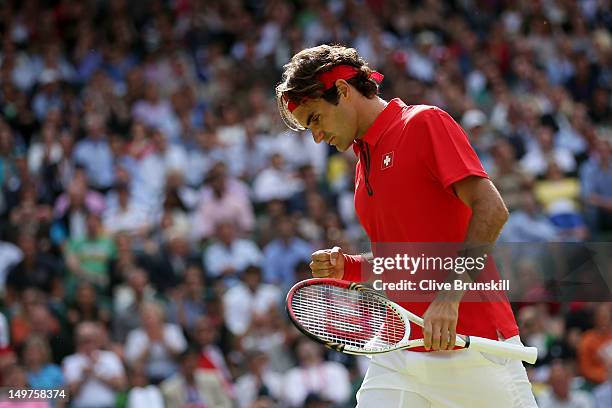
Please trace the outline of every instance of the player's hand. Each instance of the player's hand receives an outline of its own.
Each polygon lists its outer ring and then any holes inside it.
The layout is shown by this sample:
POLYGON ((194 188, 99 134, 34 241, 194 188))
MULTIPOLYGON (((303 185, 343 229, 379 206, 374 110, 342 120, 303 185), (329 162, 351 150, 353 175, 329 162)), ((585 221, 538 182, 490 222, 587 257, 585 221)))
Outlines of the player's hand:
POLYGON ((456 335, 456 330, 458 315, 459 301, 449 300, 442 300, 438 298, 431 303, 423 316, 424 322, 423 332, 424 336, 424 342, 426 350, 451 350, 455 347, 456 335))
POLYGON ((344 257, 341 248, 337 246, 333 247, 335 248, 319 250, 312 254, 310 266, 313 277, 318 278, 327 278, 342 279, 344 272, 344 257))

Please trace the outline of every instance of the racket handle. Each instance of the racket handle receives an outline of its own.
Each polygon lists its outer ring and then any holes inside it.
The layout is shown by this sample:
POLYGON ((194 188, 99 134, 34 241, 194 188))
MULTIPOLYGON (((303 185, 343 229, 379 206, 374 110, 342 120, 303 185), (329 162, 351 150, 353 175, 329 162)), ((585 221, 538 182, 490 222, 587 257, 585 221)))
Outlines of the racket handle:
POLYGON ((537 359, 537 348, 533 347, 527 347, 516 344, 512 344, 501 341, 498 341, 480 337, 472 336, 466 336, 468 345, 466 346, 474 349, 478 351, 501 356, 507 358, 521 360, 533 364, 537 359))

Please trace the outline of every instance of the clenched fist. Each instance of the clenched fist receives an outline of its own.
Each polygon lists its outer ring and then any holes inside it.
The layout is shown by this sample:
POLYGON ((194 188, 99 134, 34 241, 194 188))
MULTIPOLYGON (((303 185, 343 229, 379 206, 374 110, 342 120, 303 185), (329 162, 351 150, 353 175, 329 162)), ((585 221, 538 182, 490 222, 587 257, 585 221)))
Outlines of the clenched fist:
POLYGON ((335 248, 319 250, 313 253, 311 257, 312 260, 310 266, 313 277, 318 278, 329 278, 342 279, 344 272, 344 257, 341 248, 337 246, 333 247, 335 248))

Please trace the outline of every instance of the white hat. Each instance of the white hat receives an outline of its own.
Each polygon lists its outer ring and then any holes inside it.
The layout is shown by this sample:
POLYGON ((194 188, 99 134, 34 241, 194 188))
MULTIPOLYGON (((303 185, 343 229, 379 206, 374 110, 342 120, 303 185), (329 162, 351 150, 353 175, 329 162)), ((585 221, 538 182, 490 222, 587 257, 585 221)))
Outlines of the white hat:
POLYGON ((470 130, 478 126, 486 125, 487 121, 487 116, 481 111, 477 109, 472 109, 465 112, 461 120, 461 123, 464 129, 470 130))

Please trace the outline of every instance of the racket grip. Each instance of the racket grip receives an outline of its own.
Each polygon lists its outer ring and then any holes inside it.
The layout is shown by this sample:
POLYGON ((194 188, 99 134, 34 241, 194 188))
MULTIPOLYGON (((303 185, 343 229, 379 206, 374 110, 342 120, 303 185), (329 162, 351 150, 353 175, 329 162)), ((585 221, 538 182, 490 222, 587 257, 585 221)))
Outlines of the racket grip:
POLYGON ((469 336, 468 340, 469 342, 469 347, 478 351, 501 356, 507 358, 521 360, 533 364, 537 359, 537 348, 533 347, 528 347, 485 338, 473 336, 469 336))

